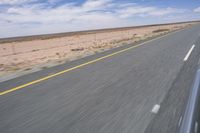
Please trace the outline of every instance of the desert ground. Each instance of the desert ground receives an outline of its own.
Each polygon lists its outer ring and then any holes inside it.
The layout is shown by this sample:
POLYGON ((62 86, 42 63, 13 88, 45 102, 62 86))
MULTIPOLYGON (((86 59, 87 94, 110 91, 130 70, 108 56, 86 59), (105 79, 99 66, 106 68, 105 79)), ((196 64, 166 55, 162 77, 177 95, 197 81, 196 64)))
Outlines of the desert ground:
POLYGON ((151 37, 155 37, 164 34, 174 31, 182 29, 190 26, 196 22, 189 22, 187 23, 183 23, 160 25, 147 26, 141 27, 143 26, 137 27, 123 28, 108 30, 103 30, 88 32, 79 32, 72 34, 68 34, 60 36, 49 37, 43 38, 38 37, 33 39, 25 39, 27 38, 17 40, 13 39, 7 39, 7 41, 0 39, 0 77, 3 77, 12 74, 28 72, 36 68, 39 70, 56 65, 77 59, 113 48, 143 40, 151 37))

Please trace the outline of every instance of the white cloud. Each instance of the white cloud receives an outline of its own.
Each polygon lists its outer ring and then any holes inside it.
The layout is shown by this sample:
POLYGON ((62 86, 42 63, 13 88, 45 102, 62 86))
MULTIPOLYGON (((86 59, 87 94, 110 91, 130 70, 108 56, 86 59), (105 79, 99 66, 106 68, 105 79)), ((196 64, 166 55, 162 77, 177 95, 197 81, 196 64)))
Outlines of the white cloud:
POLYGON ((24 3, 29 3, 37 0, 0 0, 0 5, 3 4, 14 5, 18 5, 24 3))
POLYGON ((112 2, 112 0, 88 0, 83 4, 82 8, 83 6, 83 9, 88 10, 95 10, 104 9, 109 6, 110 2, 112 2))
POLYGON ((145 6, 141 6, 135 5, 134 6, 130 6, 124 9, 120 10, 119 11, 120 16, 123 18, 125 18, 135 16, 144 16, 142 17, 151 16, 162 16, 171 14, 182 13, 186 11, 186 10, 181 9, 169 8, 171 7, 165 8, 160 8, 149 6, 150 7, 145 6))
POLYGON ((87 1, 81 5, 77 6, 77 5, 72 3, 59 6, 55 8, 46 8, 46 5, 38 4, 37 4, 30 6, 16 7, 12 7, 8 8, 7 13, 8 14, 0 14, 1 17, 2 15, 9 21, 18 23, 35 22, 47 24, 52 23, 56 23, 74 21, 82 20, 87 21, 85 20, 92 21, 99 21, 105 19, 113 19, 130 18, 136 16, 161 16, 181 12, 177 9, 171 8, 158 8, 149 6, 149 7, 145 6, 141 6, 134 4, 121 4, 121 3, 113 5, 111 0, 89 0, 87 1), (112 13, 110 13, 111 11, 112 9, 112 13))
POLYGON ((105 8, 106 4, 110 2, 110 0, 97 0, 93 1, 91 0, 87 0, 83 5, 77 6, 76 5, 72 3, 59 6, 55 8, 45 8, 45 4, 43 7, 41 4, 32 6, 14 7, 12 7, 8 8, 7 13, 1 14, 0 15, 1 18, 5 18, 8 21, 10 21, 14 23, 19 23, 36 22, 44 24, 61 23, 69 23, 73 21, 73 22, 81 20, 83 21, 94 22, 99 21, 97 22, 103 21, 107 21, 106 19, 110 20, 114 18, 112 14, 104 13, 100 11, 95 11, 105 8))
MULTIPOLYGON (((159 17, 185 12, 185 10, 178 9, 167 7, 169 8, 160 8, 153 6, 143 6, 138 4, 132 3, 127 3, 119 2, 117 3, 112 0, 87 0, 82 4, 72 3, 62 4, 52 8, 51 3, 54 4, 57 2, 54 0, 48 0, 48 3, 37 3, 27 4, 27 2, 34 1, 38 1, 36 0, 0 0, 0 4, 12 4, 12 6, 7 7, 6 11, 0 12, 0 24, 1 26, 7 34, 7 36, 13 36, 13 34, 19 35, 36 34, 56 32, 61 32, 79 30, 103 28, 122 26, 127 26, 141 24, 151 23, 155 22, 157 16, 161 16, 159 17), (141 22, 138 17, 144 18, 143 17, 147 18, 141 22), (149 17, 154 17, 154 19, 147 19, 149 17), (24 3, 19 6, 18 3, 24 3), (20 31, 15 33, 11 31, 20 31)), ((2 31, 2 35, 0 32, 0 37, 4 35, 2 31)))
POLYGON ((197 8, 193 10, 195 13, 200 13, 200 7, 197 8))
POLYGON ((12 8, 14 7, 10 8, 7 10, 8 15, 9 14, 15 14, 12 16, 18 15, 22 15, 20 16, 25 15, 31 15, 34 13, 30 10, 25 8, 12 8))

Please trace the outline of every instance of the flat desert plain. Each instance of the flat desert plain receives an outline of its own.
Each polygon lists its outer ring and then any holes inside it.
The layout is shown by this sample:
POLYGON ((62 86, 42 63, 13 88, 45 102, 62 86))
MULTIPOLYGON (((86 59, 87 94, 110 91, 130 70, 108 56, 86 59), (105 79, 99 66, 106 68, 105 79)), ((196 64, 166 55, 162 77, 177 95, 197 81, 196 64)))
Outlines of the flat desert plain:
POLYGON ((9 75, 33 70, 35 68, 40 68, 40 70, 45 68, 63 63, 73 60, 77 59, 113 48, 132 43, 143 40, 151 37, 155 37, 161 35, 174 31, 189 27, 197 22, 190 22, 186 23, 180 23, 160 25, 142 26, 136 27, 122 28, 99 30, 87 32, 74 32, 73 34, 51 35, 43 37, 38 36, 34 37, 22 37, 19 39, 7 38, 9 39, 0 39, 0 77, 3 77, 9 75))

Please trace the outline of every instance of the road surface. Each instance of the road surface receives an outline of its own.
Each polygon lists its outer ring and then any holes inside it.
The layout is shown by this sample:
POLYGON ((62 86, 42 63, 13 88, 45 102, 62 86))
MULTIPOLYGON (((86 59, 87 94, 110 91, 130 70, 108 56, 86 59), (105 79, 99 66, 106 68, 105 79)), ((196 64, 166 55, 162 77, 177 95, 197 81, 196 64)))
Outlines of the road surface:
POLYGON ((200 43, 199 39, 200 31, 200 25, 198 24, 189 28, 175 32, 169 34, 147 42, 135 45, 132 44, 92 56, 41 71, 4 82, 0 83, 0 133, 177 133, 181 121, 181 116, 183 115, 189 93, 196 71, 198 65, 200 54, 200 43))

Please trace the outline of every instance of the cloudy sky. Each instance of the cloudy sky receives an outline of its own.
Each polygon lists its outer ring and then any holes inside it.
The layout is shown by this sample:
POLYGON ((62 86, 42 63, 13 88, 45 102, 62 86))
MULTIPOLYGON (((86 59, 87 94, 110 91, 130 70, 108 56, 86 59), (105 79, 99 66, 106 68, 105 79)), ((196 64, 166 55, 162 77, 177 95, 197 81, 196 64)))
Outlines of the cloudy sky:
POLYGON ((0 0, 0 38, 31 35, 39 34, 54 33, 63 32, 84 30, 116 27, 131 26, 149 24, 172 22, 195 20, 200 20, 200 0, 0 0))

